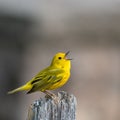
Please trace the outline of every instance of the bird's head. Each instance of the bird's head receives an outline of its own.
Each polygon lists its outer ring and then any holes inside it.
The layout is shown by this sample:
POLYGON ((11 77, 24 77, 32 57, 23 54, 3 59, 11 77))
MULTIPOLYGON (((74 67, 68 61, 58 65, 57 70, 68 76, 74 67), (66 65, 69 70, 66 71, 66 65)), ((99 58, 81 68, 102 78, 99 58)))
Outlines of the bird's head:
POLYGON ((58 53, 54 56, 52 61, 51 64, 53 66, 57 66, 55 67, 66 69, 70 69, 71 65, 71 59, 67 58, 68 53, 69 55, 69 50, 67 53, 58 53))

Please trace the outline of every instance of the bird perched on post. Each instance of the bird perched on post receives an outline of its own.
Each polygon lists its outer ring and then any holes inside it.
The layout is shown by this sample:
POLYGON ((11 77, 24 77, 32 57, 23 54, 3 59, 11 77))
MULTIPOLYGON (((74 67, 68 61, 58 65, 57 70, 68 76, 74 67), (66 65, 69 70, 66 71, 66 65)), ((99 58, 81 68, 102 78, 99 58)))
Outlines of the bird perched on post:
POLYGON ((53 90, 63 86, 68 80, 70 76, 71 60, 72 59, 68 59, 67 56, 69 54, 69 50, 67 53, 57 53, 53 58, 51 63, 49 67, 46 68, 41 71, 34 77, 24 85, 18 88, 8 92, 8 94, 12 94, 20 91, 24 91, 28 90, 27 94, 34 93, 32 92, 40 91, 46 94, 54 99, 56 98, 56 95, 48 91, 49 90, 53 90))

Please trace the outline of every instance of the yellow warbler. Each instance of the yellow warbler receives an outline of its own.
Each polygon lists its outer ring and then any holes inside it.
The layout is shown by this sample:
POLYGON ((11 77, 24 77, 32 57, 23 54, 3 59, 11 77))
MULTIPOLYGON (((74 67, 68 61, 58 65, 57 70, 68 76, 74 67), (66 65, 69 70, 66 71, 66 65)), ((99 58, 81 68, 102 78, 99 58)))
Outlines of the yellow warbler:
POLYGON ((58 88, 64 85, 68 80, 70 76, 71 61, 70 60, 72 59, 68 59, 66 56, 69 54, 69 50, 67 53, 58 53, 54 56, 50 65, 50 66, 41 71, 34 77, 24 85, 18 88, 8 92, 8 94, 10 94, 20 91, 30 90, 27 93, 27 94, 38 91, 44 92, 46 94, 52 97, 53 98, 56 96, 52 93, 46 90, 53 90, 58 88))

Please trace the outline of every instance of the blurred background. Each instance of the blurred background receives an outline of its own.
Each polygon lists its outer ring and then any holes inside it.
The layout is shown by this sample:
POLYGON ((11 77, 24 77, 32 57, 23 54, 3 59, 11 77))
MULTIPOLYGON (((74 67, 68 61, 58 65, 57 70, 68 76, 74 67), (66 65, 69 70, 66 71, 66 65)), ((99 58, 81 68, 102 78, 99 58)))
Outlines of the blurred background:
POLYGON ((55 53, 60 52, 64 52, 71 51, 70 58, 75 58, 72 61, 71 77, 67 84, 60 89, 53 91, 56 93, 61 90, 66 91, 69 93, 74 94, 77 98, 77 120, 120 120, 120 51, 120 0, 0 0, 0 120, 25 120, 27 117, 27 112, 30 105, 37 99, 45 95, 38 92, 28 95, 24 92, 19 93, 11 95, 7 95, 7 91, 8 91, 22 85, 29 80, 41 70, 49 65, 52 58, 55 53))

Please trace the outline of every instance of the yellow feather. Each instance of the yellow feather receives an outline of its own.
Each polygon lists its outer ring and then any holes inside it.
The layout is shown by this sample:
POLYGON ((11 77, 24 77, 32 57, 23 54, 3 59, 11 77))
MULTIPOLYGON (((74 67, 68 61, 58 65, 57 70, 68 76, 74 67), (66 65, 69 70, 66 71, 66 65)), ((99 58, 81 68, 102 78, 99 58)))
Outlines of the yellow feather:
POLYGON ((29 90, 28 93, 31 93, 37 91, 41 91, 43 92, 47 90, 51 90, 56 89, 64 85, 68 80, 70 76, 70 73, 71 63, 70 59, 67 59, 66 57, 68 53, 68 52, 66 53, 57 53, 53 58, 51 63, 49 67, 46 68, 40 72, 34 77, 24 85, 14 90, 8 92, 8 94, 11 94, 16 92, 29 90))
POLYGON ((29 90, 33 87, 29 84, 25 84, 27 85, 24 85, 18 88, 8 92, 8 94, 12 94, 17 92, 27 90, 29 90))

